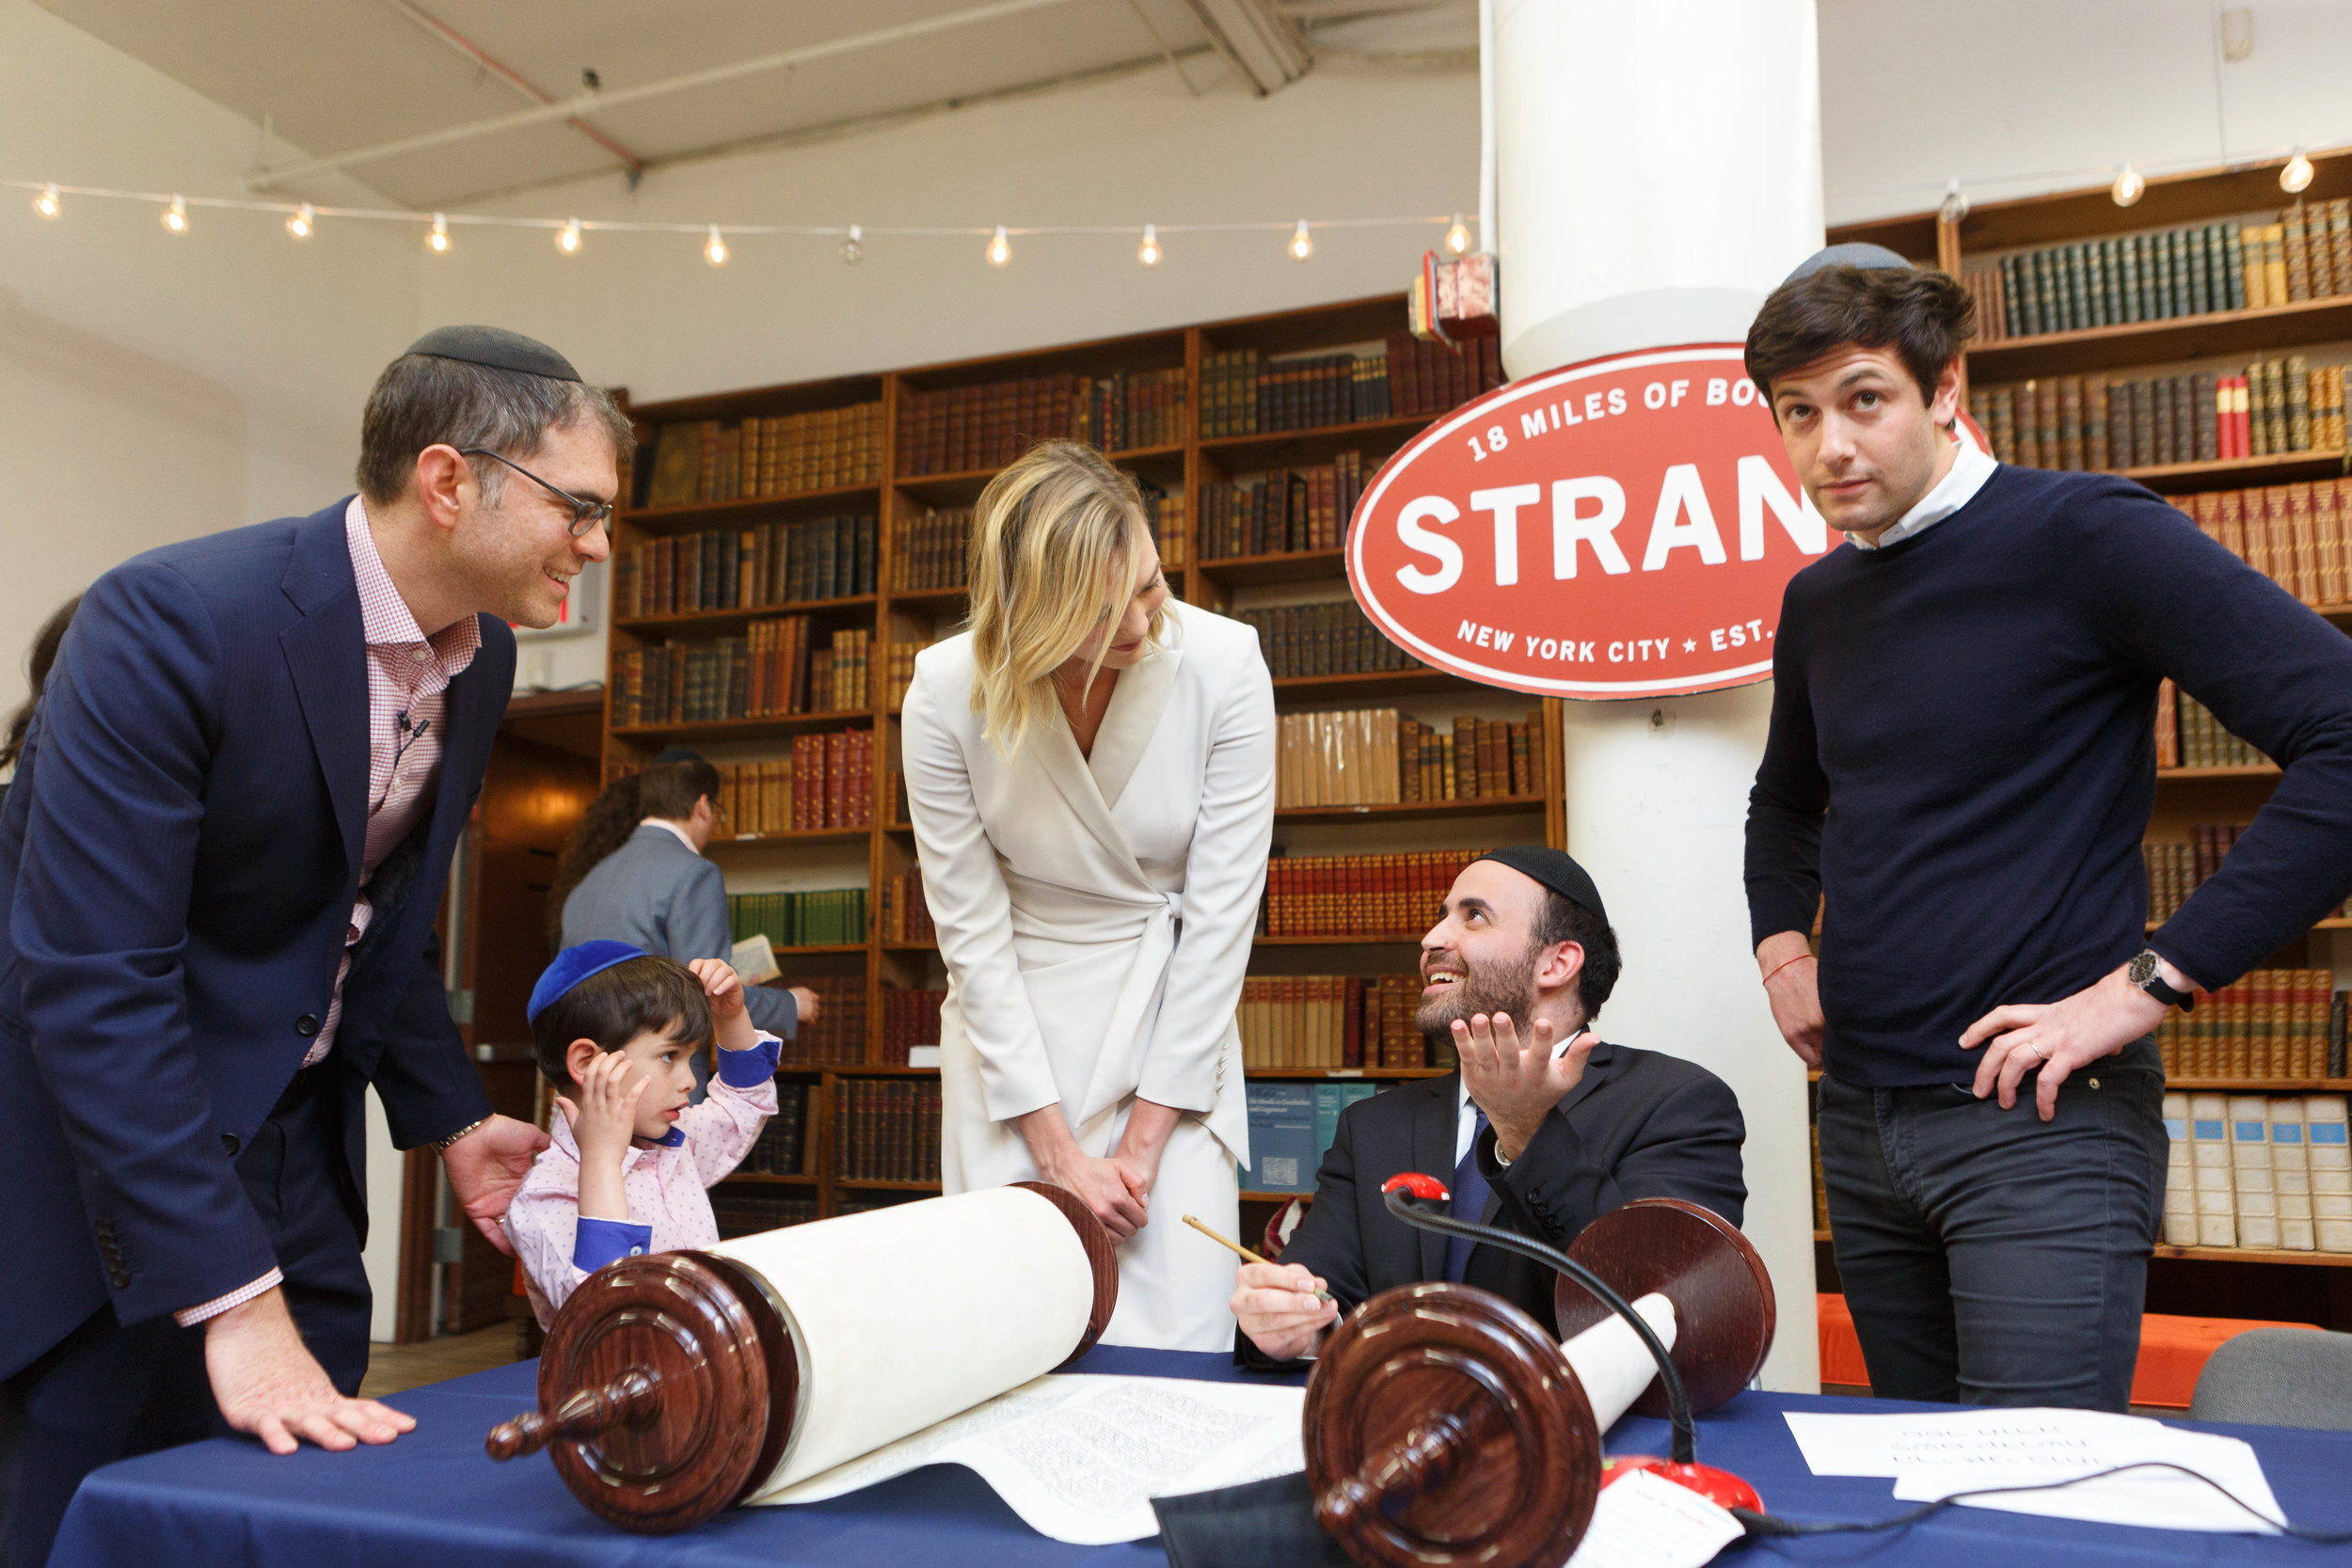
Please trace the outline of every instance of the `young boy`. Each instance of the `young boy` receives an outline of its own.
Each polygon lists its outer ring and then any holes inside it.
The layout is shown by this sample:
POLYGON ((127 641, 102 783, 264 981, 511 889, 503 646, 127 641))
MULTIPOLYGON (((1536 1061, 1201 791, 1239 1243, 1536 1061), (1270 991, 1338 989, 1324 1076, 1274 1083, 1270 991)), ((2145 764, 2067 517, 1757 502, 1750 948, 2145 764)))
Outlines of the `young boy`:
POLYGON ((739 977, 723 960, 700 958, 686 966, 619 942, 595 941, 564 950, 538 981, 527 1009, 542 1070, 561 1090, 551 1141, 522 1182, 502 1223, 521 1262, 537 1321, 547 1328, 570 1292, 596 1269, 620 1257, 710 1244, 720 1239, 706 1188, 732 1172, 778 1106, 773 1079, 780 1042, 750 1023, 739 977), (715 1031, 720 1065, 704 1103, 691 1106, 692 1055, 710 1044, 715 1031))

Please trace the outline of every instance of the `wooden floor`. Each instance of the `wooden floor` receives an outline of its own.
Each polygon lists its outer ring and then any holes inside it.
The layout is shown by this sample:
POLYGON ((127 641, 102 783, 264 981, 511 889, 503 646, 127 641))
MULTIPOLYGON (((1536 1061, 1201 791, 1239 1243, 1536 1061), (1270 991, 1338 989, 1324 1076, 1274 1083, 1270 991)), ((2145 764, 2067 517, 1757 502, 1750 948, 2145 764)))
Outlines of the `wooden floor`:
POLYGON ((469 1334, 436 1338, 410 1345, 372 1344, 370 1365, 360 1391, 364 1397, 377 1397, 512 1363, 516 1358, 516 1330, 512 1324, 502 1323, 469 1334))

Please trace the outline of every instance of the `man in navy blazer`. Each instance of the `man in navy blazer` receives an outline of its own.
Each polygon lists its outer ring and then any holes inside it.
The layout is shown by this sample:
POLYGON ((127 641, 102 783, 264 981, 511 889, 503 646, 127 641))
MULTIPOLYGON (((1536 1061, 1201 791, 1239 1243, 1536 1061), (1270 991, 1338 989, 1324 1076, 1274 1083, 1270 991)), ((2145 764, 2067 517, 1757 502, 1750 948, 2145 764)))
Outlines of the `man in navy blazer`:
POLYGON ((38 1568, 79 1477, 99 1464, 231 1425, 278 1450, 389 1441, 409 1418, 356 1396, 367 1357, 362 1096, 373 1083, 400 1147, 440 1146, 454 1195, 488 1236, 545 1135, 491 1112, 448 1013, 433 925, 454 844, 476 796, 513 679, 511 622, 551 625, 578 571, 603 556, 625 418, 549 348, 493 328, 442 328, 387 368, 363 416, 359 495, 317 513, 169 546, 132 559, 93 584, 64 643, 0 816, 0 1134, 15 1187, 0 1213, 0 1562, 38 1568))

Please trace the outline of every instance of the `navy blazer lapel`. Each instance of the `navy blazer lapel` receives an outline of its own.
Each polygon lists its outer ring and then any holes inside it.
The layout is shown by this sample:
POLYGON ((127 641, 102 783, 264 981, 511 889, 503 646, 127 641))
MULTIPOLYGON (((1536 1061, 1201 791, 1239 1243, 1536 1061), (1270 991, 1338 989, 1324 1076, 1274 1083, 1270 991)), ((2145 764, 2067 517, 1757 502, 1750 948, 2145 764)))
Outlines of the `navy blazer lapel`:
POLYGON ((453 809, 461 818, 469 808, 466 800, 455 798, 458 782, 470 779, 478 784, 483 778, 488 750, 511 695, 512 680, 502 689, 485 673, 485 667, 496 662, 490 657, 496 617, 479 615, 481 644, 469 665, 450 682, 444 705, 445 721, 449 725, 436 792, 435 834, 455 831, 443 814, 453 809))
POLYGON ((341 832, 348 869, 356 874, 363 860, 369 767, 369 700, 363 623, 344 525, 347 499, 299 523, 282 590, 303 617, 281 633, 280 641, 341 832))
MULTIPOLYGON (((1451 1189, 1456 1159, 1454 1151, 1458 1136, 1457 1072, 1439 1079, 1425 1080, 1407 1090, 1390 1091, 1420 1093, 1424 1101, 1414 1108, 1412 1118, 1412 1170, 1434 1177, 1451 1189)), ((1419 1280, 1444 1279, 1447 1237, 1433 1231, 1416 1230, 1420 1252, 1419 1280)))
POLYGON ((1588 1056, 1585 1069, 1576 1087, 1558 1103, 1557 1111, 1565 1116, 1600 1087, 1611 1075, 1616 1061, 1616 1048, 1609 1042, 1603 1041, 1596 1044, 1588 1056))

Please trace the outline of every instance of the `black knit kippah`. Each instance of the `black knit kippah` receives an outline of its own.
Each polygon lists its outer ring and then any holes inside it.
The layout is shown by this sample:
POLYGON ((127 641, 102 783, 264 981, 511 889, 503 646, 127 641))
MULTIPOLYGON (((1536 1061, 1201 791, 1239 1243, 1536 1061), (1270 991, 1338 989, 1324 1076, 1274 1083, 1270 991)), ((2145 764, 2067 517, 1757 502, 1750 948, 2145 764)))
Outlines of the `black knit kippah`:
POLYGON ((1588 873, 1564 851, 1541 846, 1520 845, 1501 847, 1477 858, 1507 865, 1583 908, 1606 924, 1608 918, 1596 885, 1588 873))
POLYGON ((1910 269, 1913 263, 1891 248, 1870 243, 1853 242, 1830 245, 1817 252, 1803 262, 1784 280, 1782 287, 1831 266, 1843 265, 1865 269, 1910 269))
POLYGON ((539 341, 503 328, 476 325, 456 325, 435 329, 413 342, 405 353, 446 358, 510 372, 577 383, 582 378, 564 356, 539 341))

